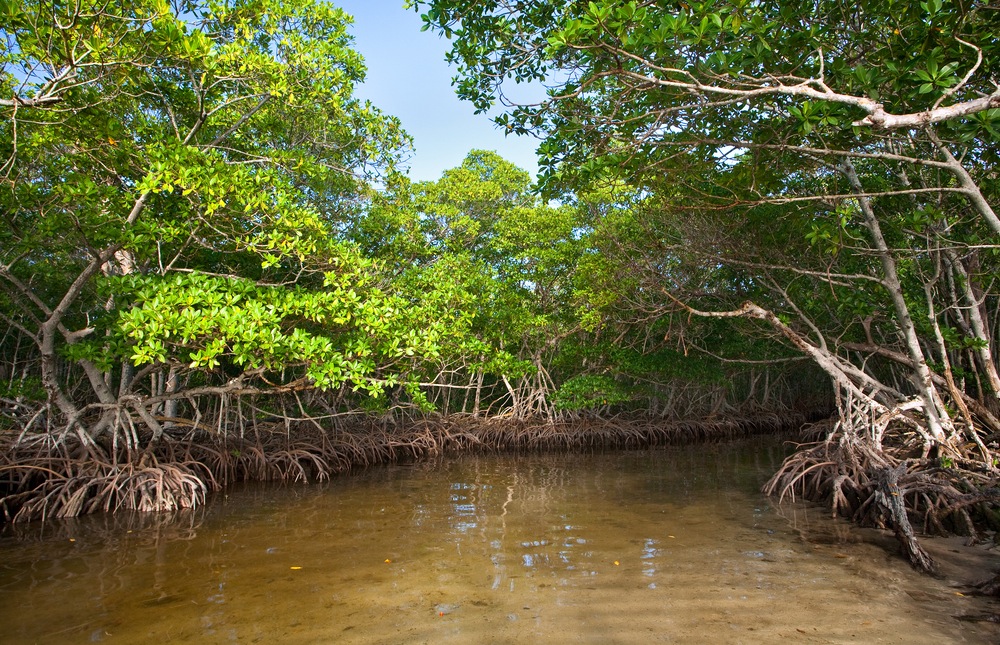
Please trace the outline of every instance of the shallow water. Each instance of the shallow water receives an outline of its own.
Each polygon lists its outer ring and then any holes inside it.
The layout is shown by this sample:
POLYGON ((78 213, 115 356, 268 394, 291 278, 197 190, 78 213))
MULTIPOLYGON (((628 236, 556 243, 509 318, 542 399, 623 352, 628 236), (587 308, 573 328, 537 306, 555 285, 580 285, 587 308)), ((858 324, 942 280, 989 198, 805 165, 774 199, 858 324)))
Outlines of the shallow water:
POLYGON ((203 511, 177 516, 96 517, 7 528, 0 540, 0 641, 7 643, 524 643, 996 643, 1000 638, 996 625, 960 621, 954 616, 982 614, 987 601, 959 595, 947 581, 920 575, 881 546, 861 540, 860 533, 809 506, 773 503, 756 492, 784 454, 773 440, 733 444, 585 455, 467 455, 439 462, 372 469, 319 486, 248 486, 219 497, 203 511))

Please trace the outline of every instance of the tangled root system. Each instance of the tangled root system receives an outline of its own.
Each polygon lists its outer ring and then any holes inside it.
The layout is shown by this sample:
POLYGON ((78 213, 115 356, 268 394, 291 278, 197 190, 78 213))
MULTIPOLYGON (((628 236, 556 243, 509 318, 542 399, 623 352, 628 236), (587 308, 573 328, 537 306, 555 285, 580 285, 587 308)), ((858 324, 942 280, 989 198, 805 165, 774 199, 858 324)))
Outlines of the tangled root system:
POLYGON ((799 446, 764 487, 765 493, 783 498, 803 498, 828 504, 832 513, 852 520, 860 525, 892 530, 901 544, 905 556, 918 570, 933 571, 936 564, 918 544, 915 531, 939 535, 960 534, 977 540, 979 527, 1000 529, 1000 515, 997 511, 1000 495, 996 469, 974 456, 924 456, 919 438, 901 431, 888 433, 886 443, 876 442, 871 435, 854 432, 830 421, 816 425, 811 432, 825 434, 825 438, 799 446))
POLYGON ((257 424, 253 432, 242 437, 237 433, 220 435, 197 428, 182 436, 165 435, 142 450, 135 450, 136 442, 83 446, 71 439, 57 443, 42 435, 10 445, 0 456, 0 511, 6 521, 18 522, 122 510, 150 512, 194 508, 204 503, 209 492, 238 481, 321 481, 350 469, 462 451, 523 451, 628 448, 694 442, 717 441, 798 428, 806 419, 799 413, 765 413, 750 417, 671 422, 659 420, 596 420, 559 424, 521 420, 459 416, 432 418, 404 425, 371 421, 350 429, 324 431, 309 423, 298 426, 257 424))

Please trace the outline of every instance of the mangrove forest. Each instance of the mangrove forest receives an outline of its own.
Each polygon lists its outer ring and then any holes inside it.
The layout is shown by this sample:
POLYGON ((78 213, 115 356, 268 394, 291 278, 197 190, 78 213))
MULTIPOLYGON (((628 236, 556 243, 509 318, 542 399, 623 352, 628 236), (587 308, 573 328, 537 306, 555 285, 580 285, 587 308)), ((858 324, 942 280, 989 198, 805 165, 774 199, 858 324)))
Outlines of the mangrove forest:
POLYGON ((456 92, 509 136, 537 139, 537 177, 490 150, 475 149, 435 181, 414 181, 406 172, 412 142, 400 120, 357 95, 366 73, 345 11, 322 0, 0 0, 0 525, 114 512, 165 512, 204 506, 212 493, 246 480, 321 481, 358 467, 454 453, 635 448, 781 433, 795 442, 763 488, 773 499, 818 501, 829 514, 893 532, 912 565, 931 572, 937 564, 919 543, 921 534, 960 535, 981 542, 1000 534, 1000 40, 1000 6, 986 0, 887 0, 871 3, 729 0, 409 0, 428 31, 447 42, 456 92), (518 100, 524 87, 540 93, 538 101, 518 100))

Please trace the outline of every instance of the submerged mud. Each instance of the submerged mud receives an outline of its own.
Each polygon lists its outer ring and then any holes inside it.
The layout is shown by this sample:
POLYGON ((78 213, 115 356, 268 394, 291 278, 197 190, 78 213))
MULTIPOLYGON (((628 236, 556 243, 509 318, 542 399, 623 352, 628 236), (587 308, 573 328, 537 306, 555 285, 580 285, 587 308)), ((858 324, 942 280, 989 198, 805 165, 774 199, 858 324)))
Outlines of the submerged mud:
POLYGON ((8 525, 0 542, 0 614, 7 642, 145 642, 548 643, 995 643, 1000 637, 996 624, 972 620, 996 609, 993 601, 969 596, 952 580, 916 574, 877 533, 859 531, 810 505, 775 504, 757 491, 787 453, 779 441, 756 439, 730 444, 591 454, 463 455, 444 460, 376 468, 317 486, 247 485, 216 497, 205 509, 168 515, 96 516, 59 522, 8 525))

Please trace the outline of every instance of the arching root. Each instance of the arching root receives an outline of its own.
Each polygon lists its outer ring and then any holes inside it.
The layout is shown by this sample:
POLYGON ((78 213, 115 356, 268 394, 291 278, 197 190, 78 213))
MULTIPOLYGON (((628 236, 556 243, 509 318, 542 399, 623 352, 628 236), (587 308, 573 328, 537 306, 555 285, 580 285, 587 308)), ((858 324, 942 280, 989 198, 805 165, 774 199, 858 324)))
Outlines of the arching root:
POLYGON ((198 426, 181 426, 182 437, 166 434, 153 443, 145 436, 136 441, 84 447, 71 441, 56 443, 44 439, 23 441, 0 452, 0 513, 5 521, 24 521, 123 510, 158 512, 197 507, 205 502, 208 493, 233 482, 251 480, 318 481, 353 468, 404 460, 415 460, 458 451, 566 450, 614 448, 637 448, 656 445, 726 440, 799 427, 805 420, 801 414, 760 414, 752 417, 669 422, 660 420, 594 420, 560 424, 538 421, 461 416, 433 417, 400 425, 369 420, 352 428, 323 430, 305 422, 297 426, 259 424, 242 438, 238 433, 220 435, 198 426), (135 450, 144 440, 148 449, 135 450))
POLYGON ((1000 497, 996 470, 976 459, 974 446, 970 446, 968 457, 922 457, 923 447, 920 437, 896 427, 886 434, 885 445, 873 441, 874 433, 856 433, 851 426, 839 422, 828 426, 831 430, 823 441, 800 445, 763 488, 764 492, 782 499, 799 497, 828 504, 833 514, 853 520, 860 525, 892 530, 900 543, 904 557, 920 570, 933 572, 935 563, 919 544, 914 525, 927 534, 962 534, 974 539, 978 536, 977 525, 999 529, 997 507, 1000 497))

